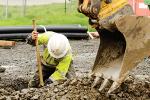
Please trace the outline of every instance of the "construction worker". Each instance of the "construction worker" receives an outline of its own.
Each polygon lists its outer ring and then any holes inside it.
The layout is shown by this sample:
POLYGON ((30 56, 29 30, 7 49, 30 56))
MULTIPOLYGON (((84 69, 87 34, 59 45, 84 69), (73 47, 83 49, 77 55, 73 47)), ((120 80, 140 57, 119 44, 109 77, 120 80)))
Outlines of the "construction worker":
MULTIPOLYGON (((28 44, 35 45, 35 40, 38 39, 38 41, 39 45, 44 44, 42 45, 47 45, 47 46, 44 50, 43 54, 41 58, 42 71, 43 75, 43 80, 45 84, 54 82, 55 81, 65 79, 69 77, 68 74, 70 70, 72 61, 72 54, 71 47, 68 40, 64 35, 53 32, 48 32, 41 34, 37 35, 37 34, 38 33, 33 31, 31 36, 28 36, 27 41, 28 44)), ((38 71, 37 71, 34 76, 32 80, 30 80, 29 85, 29 87, 38 87, 40 82, 39 83, 39 78, 38 71)))

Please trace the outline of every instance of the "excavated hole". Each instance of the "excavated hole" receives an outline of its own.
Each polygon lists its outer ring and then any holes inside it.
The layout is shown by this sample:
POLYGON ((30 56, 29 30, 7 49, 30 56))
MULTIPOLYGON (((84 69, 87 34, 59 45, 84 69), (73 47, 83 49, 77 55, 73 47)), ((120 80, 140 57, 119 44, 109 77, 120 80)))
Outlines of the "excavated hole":
POLYGON ((19 79, 15 79, 11 82, 12 83, 8 85, 7 87, 10 85, 10 87, 16 91, 19 91, 23 89, 28 88, 28 80, 23 79, 21 78, 17 78, 19 79))

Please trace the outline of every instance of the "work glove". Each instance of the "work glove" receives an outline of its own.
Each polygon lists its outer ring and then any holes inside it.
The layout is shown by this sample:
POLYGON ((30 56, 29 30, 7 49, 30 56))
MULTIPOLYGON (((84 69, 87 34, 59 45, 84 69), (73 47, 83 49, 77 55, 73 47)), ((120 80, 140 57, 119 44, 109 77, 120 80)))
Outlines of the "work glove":
POLYGON ((53 83, 53 82, 49 77, 46 81, 45 79, 45 83, 44 81, 45 85, 53 83))
POLYGON ((26 39, 26 43, 31 45, 35 46, 35 40, 36 40, 38 36, 38 32, 32 31, 32 33, 28 35, 26 39))
POLYGON ((38 32, 34 31, 32 31, 32 40, 36 40, 38 36, 38 32))

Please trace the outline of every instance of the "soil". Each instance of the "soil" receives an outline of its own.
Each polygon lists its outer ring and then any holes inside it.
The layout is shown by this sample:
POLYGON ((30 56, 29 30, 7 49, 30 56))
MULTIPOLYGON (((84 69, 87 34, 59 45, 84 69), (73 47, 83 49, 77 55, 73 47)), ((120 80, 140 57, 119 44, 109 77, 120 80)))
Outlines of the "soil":
MULTIPOLYGON (((94 64, 94 62, 99 45, 99 39, 95 39, 93 40, 70 40, 71 45, 73 49, 74 58, 72 67, 73 66, 74 67, 76 76, 75 78, 69 79, 62 81, 53 83, 48 85, 41 88, 27 88, 28 82, 32 77, 36 69, 35 64, 36 66, 35 47, 29 45, 24 42, 17 42, 17 45, 13 48, 9 49, 4 48, 0 48, 0 66, 6 68, 5 72, 4 73, 0 73, 1 78, 0 83, 0 100, 55 100, 107 100, 109 99, 114 100, 112 99, 119 100, 149 100, 150 98, 150 59, 148 58, 143 59, 143 60, 135 69, 130 72, 129 76, 123 84, 115 91, 110 96, 106 95, 106 92, 98 92, 98 90, 90 87, 93 82, 93 80, 87 77, 92 65, 94 64)), ((41 50, 42 52, 42 48, 41 46, 41 50)))

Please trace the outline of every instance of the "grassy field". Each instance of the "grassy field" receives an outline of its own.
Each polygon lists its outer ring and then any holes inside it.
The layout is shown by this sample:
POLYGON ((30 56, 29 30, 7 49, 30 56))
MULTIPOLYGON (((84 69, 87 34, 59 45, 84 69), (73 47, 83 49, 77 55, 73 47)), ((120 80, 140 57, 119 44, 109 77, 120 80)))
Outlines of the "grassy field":
POLYGON ((22 11, 22 7, 15 7, 9 6, 8 11, 8 17, 6 20, 5 15, 5 10, 3 6, 0 6, 0 26, 9 26, 16 25, 14 26, 21 25, 31 25, 32 23, 32 19, 36 19, 37 20, 37 24, 42 25, 50 25, 50 24, 54 25, 71 24, 80 24, 86 26, 88 26, 88 18, 86 17, 82 14, 77 11, 77 2, 73 2, 73 5, 71 5, 71 10, 68 6, 67 8, 67 12, 65 14, 65 8, 64 4, 52 4, 48 5, 34 6, 27 6, 26 10, 26 14, 27 15, 23 16, 22 11))

